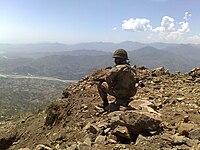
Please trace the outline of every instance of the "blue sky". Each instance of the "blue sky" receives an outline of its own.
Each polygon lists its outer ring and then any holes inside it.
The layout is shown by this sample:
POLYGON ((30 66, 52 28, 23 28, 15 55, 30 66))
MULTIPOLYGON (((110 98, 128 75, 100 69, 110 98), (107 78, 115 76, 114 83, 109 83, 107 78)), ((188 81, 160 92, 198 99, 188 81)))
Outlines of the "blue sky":
POLYGON ((193 43, 200 44, 200 0, 0 0, 0 43, 30 43, 53 42, 72 44, 86 42, 114 42, 116 43, 124 41, 134 41, 148 43, 154 42, 181 43, 193 43))

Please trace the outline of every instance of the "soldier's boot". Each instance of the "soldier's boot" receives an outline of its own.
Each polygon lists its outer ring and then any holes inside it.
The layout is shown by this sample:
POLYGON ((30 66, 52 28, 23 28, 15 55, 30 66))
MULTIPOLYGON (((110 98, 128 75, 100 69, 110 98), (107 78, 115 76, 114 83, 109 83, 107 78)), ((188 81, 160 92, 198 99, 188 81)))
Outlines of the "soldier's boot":
POLYGON ((130 98, 117 98, 115 102, 116 104, 121 106, 128 107, 128 105, 131 100, 130 98))
POLYGON ((98 106, 105 109, 109 104, 108 101, 107 97, 106 100, 104 97, 103 101, 104 102, 98 105, 98 106))

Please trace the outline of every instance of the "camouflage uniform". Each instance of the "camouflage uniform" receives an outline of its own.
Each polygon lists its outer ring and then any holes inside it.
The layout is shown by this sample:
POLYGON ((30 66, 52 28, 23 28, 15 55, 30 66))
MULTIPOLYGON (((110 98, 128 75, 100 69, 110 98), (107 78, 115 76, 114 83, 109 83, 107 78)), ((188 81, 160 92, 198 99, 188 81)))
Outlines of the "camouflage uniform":
POLYGON ((135 72, 131 67, 130 65, 126 64, 120 64, 122 65, 117 65, 114 67, 107 73, 105 78, 106 82, 102 82, 98 84, 98 90, 101 98, 102 98, 105 104, 106 100, 108 102, 107 98, 107 94, 114 96, 116 98, 116 102, 122 103, 120 102, 120 100, 124 101, 126 104, 126 100, 127 100, 131 99, 129 98, 135 95, 137 91, 137 89, 135 85, 136 83, 136 79, 134 78, 135 74, 135 72))

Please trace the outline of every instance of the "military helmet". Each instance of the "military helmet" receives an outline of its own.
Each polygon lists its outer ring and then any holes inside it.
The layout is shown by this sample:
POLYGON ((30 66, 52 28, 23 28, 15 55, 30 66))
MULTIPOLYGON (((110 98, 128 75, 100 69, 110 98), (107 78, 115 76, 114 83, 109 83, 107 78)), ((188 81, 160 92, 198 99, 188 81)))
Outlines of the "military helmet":
POLYGON ((117 49, 113 54, 113 56, 111 57, 116 58, 120 58, 128 60, 128 56, 126 51, 123 49, 117 49))

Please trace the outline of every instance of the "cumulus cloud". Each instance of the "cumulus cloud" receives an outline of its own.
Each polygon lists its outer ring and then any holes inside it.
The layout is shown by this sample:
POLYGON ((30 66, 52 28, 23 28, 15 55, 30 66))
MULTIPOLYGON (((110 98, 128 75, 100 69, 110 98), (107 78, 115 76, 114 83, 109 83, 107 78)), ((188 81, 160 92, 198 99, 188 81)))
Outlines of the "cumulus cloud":
POLYGON ((185 12, 185 15, 182 22, 179 22, 180 28, 177 30, 180 32, 189 32, 190 30, 189 26, 189 22, 188 21, 191 16, 191 14, 187 12, 185 12))
POLYGON ((181 26, 180 30, 179 28, 178 31, 181 32, 189 32, 190 31, 189 24, 188 22, 182 22, 178 24, 182 25, 181 26))
POLYGON ((191 18, 191 14, 189 12, 185 12, 185 16, 183 17, 183 21, 182 21, 178 23, 179 27, 176 27, 179 29, 175 29, 175 22, 174 18, 167 16, 165 16, 162 18, 161 25, 160 27, 157 27, 152 30, 154 32, 168 32, 170 34, 171 31, 174 34, 178 34, 178 32, 184 33, 185 32, 189 32, 190 30, 189 25, 189 21, 188 23, 190 16, 191 18))
POLYGON ((186 41, 186 40, 191 42, 192 43, 200 43, 200 35, 190 37, 189 38, 187 33, 190 32, 190 24, 189 22, 192 15, 188 12, 185 12, 184 16, 183 16, 182 20, 176 21, 173 17, 167 16, 168 15, 162 17, 161 21, 160 26, 154 27, 154 29, 150 23, 150 20, 149 20, 145 18, 137 18, 135 19, 131 18, 128 20, 124 20, 122 24, 122 29, 124 29, 126 31, 130 31, 134 32, 139 31, 150 31, 148 36, 146 36, 147 39, 153 41, 155 40, 163 42, 163 41, 172 42, 176 42, 174 41, 181 42, 186 41))
POLYGON ((122 25, 122 29, 129 31, 134 31, 132 32, 141 31, 146 31, 147 29, 151 29, 150 22, 151 21, 145 18, 139 19, 141 18, 137 18, 135 19, 131 18, 128 20, 124 20, 122 25))
POLYGON ((175 28, 174 19, 168 16, 165 16, 162 18, 161 25, 160 27, 157 27, 151 31, 158 32, 168 32, 169 31, 170 32, 175 30, 174 26, 175 28))
POLYGON ((113 27, 112 30, 117 30, 117 28, 115 27, 113 27))
POLYGON ((184 16, 182 21, 180 22, 176 22, 175 24, 175 19, 171 17, 167 16, 165 16, 163 17, 161 22, 161 26, 157 27, 151 30, 154 31, 152 32, 159 33, 159 37, 164 40, 167 41, 179 40, 183 40, 183 34, 189 32, 190 30, 189 24, 189 20, 191 16, 192 15, 188 12, 185 12, 185 16, 184 16), (176 27, 175 25, 176 23, 176 27))

